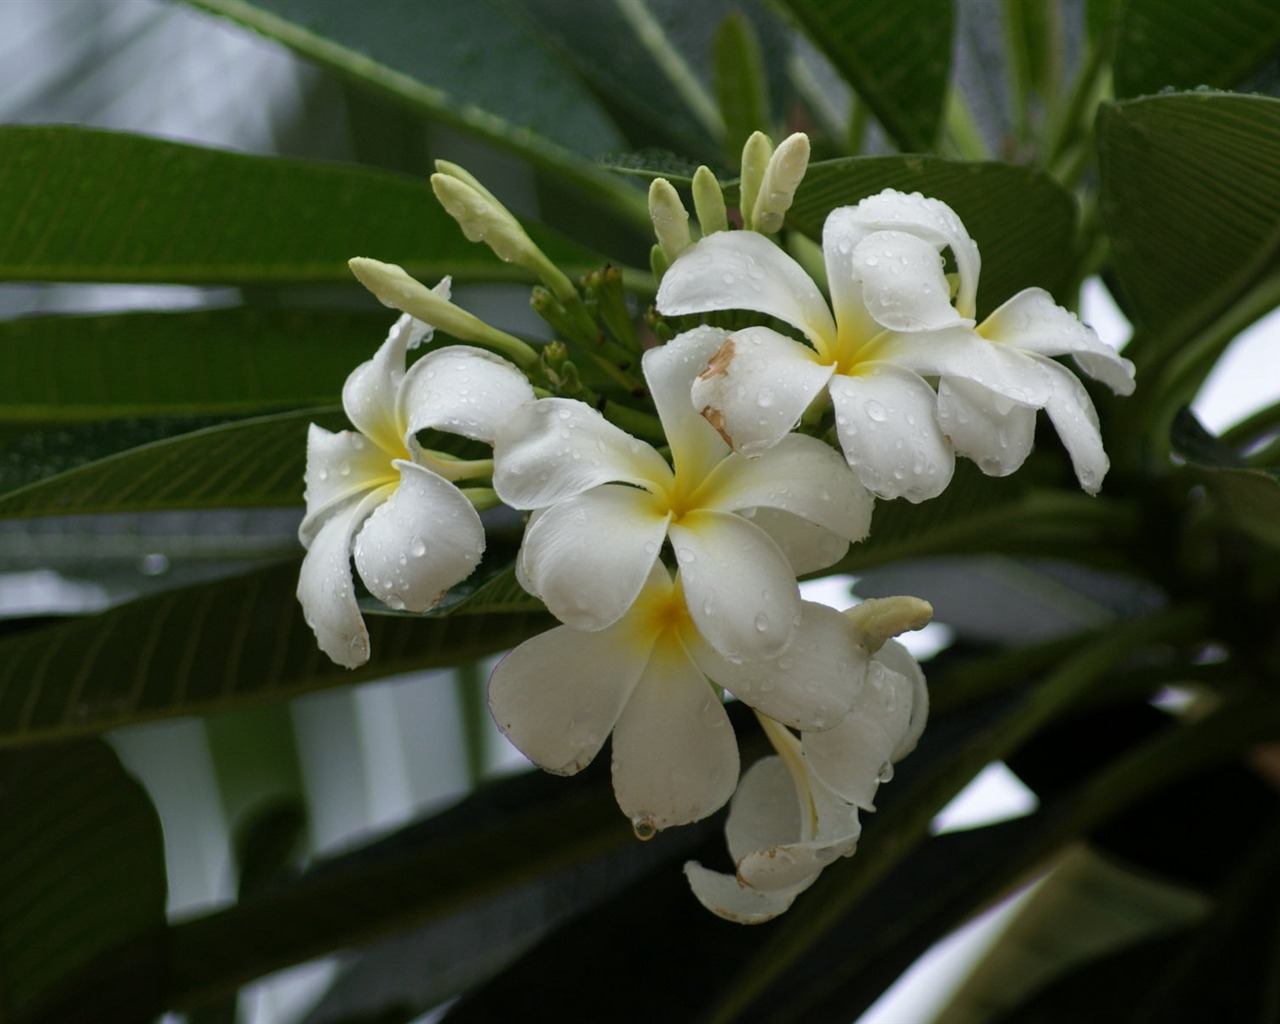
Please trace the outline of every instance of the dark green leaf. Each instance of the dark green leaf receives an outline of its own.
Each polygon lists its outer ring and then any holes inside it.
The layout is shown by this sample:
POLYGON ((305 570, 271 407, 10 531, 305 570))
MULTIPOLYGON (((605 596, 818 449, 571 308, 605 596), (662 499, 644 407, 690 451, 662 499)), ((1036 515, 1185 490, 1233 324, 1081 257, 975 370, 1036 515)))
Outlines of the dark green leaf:
POLYGON ((835 207, 852 204, 889 186, 905 192, 917 191, 945 202, 958 214, 982 253, 982 274, 978 294, 980 315, 985 315, 1022 288, 1037 285, 1057 294, 1069 277, 1075 240, 1076 209, 1073 197, 1044 174, 1024 168, 995 163, 967 163, 931 157, 892 157, 838 159, 812 165, 788 215, 788 224, 818 239, 826 216, 835 207))
POLYGON ((784 0, 784 6, 794 15, 809 37, 849 82, 898 146, 905 151, 926 152, 932 149, 943 115, 951 56, 953 13, 951 0, 913 0, 912 4, 889 0, 784 0))
POLYGON ((1196 3, 1171 3, 1167 0, 1127 0, 1123 3, 1114 61, 1115 95, 1122 98, 1154 93, 1167 88, 1189 89, 1198 87, 1233 88, 1267 60, 1274 57, 1280 42, 1280 7, 1269 0, 1221 0, 1211 5, 1196 3))
POLYGON ((294 310, 231 309, 184 313, 134 313, 105 316, 32 317, 0 322, 0 354, 7 371, 0 379, 0 421, 46 424, 134 416, 237 414, 337 403, 347 374, 361 362, 369 358, 393 321, 395 313, 302 312, 294 310))
POLYGON ((287 563, 242 576, 144 598, 98 614, 0 639, 0 745, 35 742, 94 732, 145 719, 220 711, 417 669, 450 665, 507 648, 553 624, 548 614, 528 610, 434 617, 370 616, 368 621, 373 659, 352 672, 335 666, 320 652, 296 602, 297 563, 287 563))
POLYGON ((750 21, 744 16, 734 13, 724 19, 716 38, 715 59, 717 95, 725 123, 725 138, 724 147, 726 166, 734 167, 748 138, 755 131, 769 133, 771 129, 768 88, 759 39, 750 21))
MULTIPOLYGON (((366 168, 258 157, 199 148, 150 138, 64 126, 40 127, 0 127, 0 276, 13 280, 221 283, 352 282, 345 261, 360 254, 399 264, 430 282, 449 273, 459 278, 509 279, 517 275, 485 246, 468 243, 423 180, 366 168)), ((534 231, 535 240, 568 270, 585 269, 597 261, 582 250, 534 231)))
POLYGON ((1195 92, 1159 96, 1107 105, 1100 111, 1097 130, 1101 181, 1101 208, 1114 256, 1114 265, 1131 316, 1169 350, 1233 305, 1269 269, 1280 243, 1280 179, 1274 171, 1280 164, 1280 99, 1195 92))
POLYGON ((160 823, 142 787, 126 774, 112 751, 101 740, 84 740, 60 746, 0 753, 0 962, 0 1016, 14 1024, 31 1021, 146 1022, 160 1010, 158 980, 163 950, 157 938, 165 920, 166 880, 160 823), (106 985, 117 972, 128 972, 136 983, 127 990, 106 985))

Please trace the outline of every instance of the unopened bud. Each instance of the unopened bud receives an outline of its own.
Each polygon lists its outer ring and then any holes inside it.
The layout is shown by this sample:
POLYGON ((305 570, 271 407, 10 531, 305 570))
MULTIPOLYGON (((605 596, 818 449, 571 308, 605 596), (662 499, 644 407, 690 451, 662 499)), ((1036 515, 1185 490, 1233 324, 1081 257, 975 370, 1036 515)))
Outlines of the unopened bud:
POLYGON ((699 166, 692 179, 692 189, 694 205, 700 228, 703 236, 728 229, 727 211, 722 189, 713 172, 707 166, 699 166))
POLYGON ((672 262, 693 243, 688 225, 688 214, 674 186, 665 178, 656 178, 651 182, 648 198, 649 211, 658 243, 668 262, 672 262))
POLYGON ((933 609, 930 603, 922 599, 909 596, 895 596, 886 598, 866 600, 842 613, 852 622, 863 647, 871 654, 877 653, 886 641, 903 633, 922 629, 931 621, 933 609))
POLYGON ((752 229, 762 233, 773 234, 781 229, 785 214, 792 204, 796 190, 803 179, 809 162, 810 146, 808 137, 802 133, 795 133, 783 141, 770 157, 754 203, 751 222, 752 229))
POLYGON ((754 228, 752 220, 756 202, 773 150, 772 142, 763 132, 756 131, 749 136, 743 148, 739 186, 739 207, 745 228, 754 228))

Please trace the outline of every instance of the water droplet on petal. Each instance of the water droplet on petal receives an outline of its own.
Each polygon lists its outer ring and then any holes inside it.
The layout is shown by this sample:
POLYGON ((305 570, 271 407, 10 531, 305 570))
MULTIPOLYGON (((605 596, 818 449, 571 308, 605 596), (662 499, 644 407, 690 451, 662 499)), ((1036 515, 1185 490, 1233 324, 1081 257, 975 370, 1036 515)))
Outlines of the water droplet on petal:
POLYGON ((769 617, 764 613, 760 613, 755 616, 754 624, 756 631, 762 633, 768 629, 769 625, 769 617))
POLYGON ((426 552, 426 545, 422 538, 415 536, 412 540, 410 547, 410 553, 413 557, 418 558, 423 557, 426 552))
POLYGON ((643 816, 638 816, 632 819, 633 830, 636 838, 642 841, 647 841, 651 839, 656 835, 658 830, 651 817, 645 815, 643 816))
POLYGON ((871 398, 865 404, 864 409, 868 418, 877 423, 884 422, 887 417, 887 411, 881 403, 871 398))

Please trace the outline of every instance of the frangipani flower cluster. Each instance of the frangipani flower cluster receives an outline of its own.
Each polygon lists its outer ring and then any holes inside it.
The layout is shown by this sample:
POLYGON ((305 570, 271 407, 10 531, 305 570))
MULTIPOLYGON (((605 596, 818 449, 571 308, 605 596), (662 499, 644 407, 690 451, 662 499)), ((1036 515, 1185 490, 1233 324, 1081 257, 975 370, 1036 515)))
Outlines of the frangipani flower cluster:
POLYGON ((433 180, 437 195, 469 236, 542 279, 533 304, 563 336, 537 350, 450 303, 447 281, 431 290, 396 266, 358 258, 351 268, 382 302, 403 312, 383 346, 347 380, 343 404, 356 430, 333 434, 314 426, 308 441, 307 512, 299 534, 308 549, 297 592, 322 648, 338 663, 355 667, 371 656, 350 564, 373 596, 393 609, 426 612, 478 565, 486 537, 476 509, 498 501, 529 515, 514 575, 561 623, 510 652, 492 673, 488 700, 497 725, 532 762, 553 773, 574 774, 593 760, 611 736, 614 794, 639 837, 701 819, 732 802, 726 830, 736 875, 687 866, 692 892, 710 910, 735 921, 763 921, 785 910, 829 862, 853 852, 877 787, 918 740, 928 711, 923 673, 895 636, 926 624, 932 609, 912 597, 865 603, 843 612, 802 600, 797 579, 830 569, 871 530, 875 497, 926 500, 945 489, 958 453, 995 475, 1015 471, 1029 453, 1037 410, 1044 409, 1063 439, 1083 487, 1096 491, 1106 470, 1096 415, 1079 380, 1051 356, 1070 353, 1084 371, 1124 393, 1132 388, 1132 367, 1039 289, 1024 291, 977 324, 978 250, 954 212, 937 200, 887 191, 829 214, 822 242, 830 304, 815 281, 775 243, 809 160, 807 138, 795 135, 776 147, 757 134, 743 151, 741 230, 732 230, 723 193, 706 167, 692 179, 699 239, 675 188, 659 179, 650 191, 658 313, 679 318, 680 334, 657 322, 665 344, 641 343, 616 273, 584 280, 591 306, 478 181, 449 164, 433 180), (777 754, 750 767, 743 777, 725 695, 752 708, 777 754), (491 446, 492 459, 470 460, 423 448, 415 435, 427 428, 491 446), (433 347, 406 369, 408 351, 430 340, 433 326, 472 344, 433 347), (803 341, 752 315, 791 325, 803 341))

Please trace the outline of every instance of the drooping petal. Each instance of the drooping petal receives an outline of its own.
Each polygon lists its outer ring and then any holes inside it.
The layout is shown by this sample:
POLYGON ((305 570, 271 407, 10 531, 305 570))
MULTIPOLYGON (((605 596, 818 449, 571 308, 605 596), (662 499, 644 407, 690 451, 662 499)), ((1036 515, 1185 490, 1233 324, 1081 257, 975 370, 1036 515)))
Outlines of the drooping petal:
POLYGON ((1101 340, 1094 331, 1070 312, 1058 306, 1048 292, 1038 288, 1029 288, 1013 296, 992 313, 978 328, 979 333, 992 342, 1045 356, 1071 355, 1084 372, 1104 383, 1119 395, 1130 395, 1135 388, 1134 365, 1101 340))
MULTIPOLYGON (((399 418, 397 404, 398 391, 405 374, 406 355, 408 350, 433 333, 432 327, 404 313, 395 323, 386 339, 372 359, 361 364, 348 376, 343 389, 343 405, 348 417, 357 428, 392 457, 401 457, 405 454, 403 422, 399 418)), ((447 281, 441 284, 447 291, 447 281)))
POLYGON ((863 684, 869 659, 848 619, 834 609, 811 602, 802 602, 801 621, 789 646, 776 658, 733 663, 719 656, 705 643, 688 643, 689 649, 702 671, 743 701, 775 721, 806 731, 828 729, 838 724, 847 714, 863 684))
POLYGON ((1030 359, 1039 361, 1056 388, 1044 407, 1070 457, 1080 485, 1087 493, 1096 494, 1100 489, 1109 466, 1109 460, 1103 447, 1098 418, 1091 399, 1082 384, 1069 370, 1044 356, 1028 355, 1030 359))
POLYGON ((370 516, 355 538, 354 553, 356 568, 371 593, 393 609, 421 612, 436 606, 449 588, 467 577, 479 563, 485 544, 485 533, 476 510, 455 486, 421 466, 400 459, 394 462, 400 473, 400 485, 370 516))
POLYGON ((742 509, 737 513, 764 530, 783 552, 797 577, 830 567, 843 557, 849 546, 849 540, 790 513, 771 508, 742 509))
POLYGON ((879 346, 878 358, 924 377, 945 376, 970 380, 999 396, 1004 407, 1013 402, 1040 407, 1053 389, 1038 367, 1017 351, 992 344, 968 326, 914 334, 904 333, 886 336, 879 346))
POLYGON ((835 366, 824 364, 813 350, 766 327, 754 327, 734 332, 712 359, 706 371, 693 382, 692 403, 735 450, 749 457, 757 456, 779 442, 793 429, 806 409, 831 378, 835 366))
POLYGON ((678 642, 668 635, 659 641, 613 732, 613 784, 618 804, 640 833, 698 821, 722 807, 737 786, 739 766, 736 738, 720 698, 678 642))
POLYGON ((559 502, 542 511, 526 530, 520 557, 522 575, 551 612, 564 623, 580 630, 598 630, 613 624, 630 608, 656 563, 667 529, 669 513, 661 512, 647 492, 623 485, 605 484, 559 502))
POLYGON ((693 861, 684 864, 684 872, 694 895, 705 908, 723 919, 740 924, 758 924, 766 922, 784 913, 806 886, 799 886, 788 889, 762 890, 743 885, 733 875, 712 871, 693 861))
POLYGON ((976 291, 980 273, 979 252, 960 219, 948 205, 939 200, 916 193, 907 194, 887 188, 875 195, 864 198, 848 215, 864 233, 888 230, 910 233, 930 242, 938 251, 950 249, 957 268, 960 283, 956 301, 957 310, 963 318, 974 317, 976 291))
POLYGON ((519 509, 542 508, 603 483, 620 482, 650 488, 667 485, 672 478, 671 470, 656 450, 622 431, 584 403, 572 399, 549 398, 519 406, 505 421, 495 436, 493 486, 504 503, 519 509))
POLYGON ((544 770, 570 776, 590 763, 615 725, 646 665, 648 650, 638 644, 633 624, 624 623, 598 632, 581 632, 562 625, 525 641, 498 663, 489 681, 488 698, 492 715, 499 728, 524 755, 544 770))
POLYGON ((870 527, 874 498, 848 470, 842 456, 828 445, 811 437, 791 433, 758 457, 751 459, 735 454, 724 460, 698 491, 702 507, 734 512, 749 507, 773 508, 789 512, 853 542, 864 539, 870 527))
POLYGON ((647 351, 642 358, 643 371, 670 447, 677 475, 697 479, 704 478, 728 452, 727 444, 694 405, 691 395, 692 384, 727 338, 728 331, 703 325, 679 335, 666 344, 647 351))
POLYGON ((879 231, 869 235, 858 244, 851 255, 853 271, 861 285, 861 300, 870 316, 882 327, 896 331, 914 332, 939 329, 972 322, 962 317, 952 305, 941 256, 935 247, 917 236, 897 231, 879 231))
POLYGON ((879 784, 892 777, 892 765, 907 737, 919 734, 913 730, 912 713, 916 695, 916 680, 900 673, 897 661, 890 663, 878 653, 869 663, 864 684, 848 715, 832 729, 804 734, 803 740, 804 755, 813 775, 840 798, 865 810, 874 810, 874 796, 879 784))
POLYGON ((763 530, 733 513, 701 510, 689 513, 668 527, 679 568, 690 615, 705 640, 723 657, 735 662, 775 656, 791 641, 801 615, 798 587, 786 557, 763 530))
POLYGON ((331 432, 312 423, 308 430, 305 481, 306 515, 299 527, 299 537, 304 546, 309 546, 316 533, 338 507, 360 494, 398 480, 398 475, 386 453, 362 435, 353 431, 331 432))
POLYGON ((511 363, 492 353, 470 346, 448 346, 427 353, 410 368, 400 389, 401 420, 410 434, 430 427, 492 444, 497 428, 513 411, 534 398, 533 391, 524 375, 511 363))
POLYGON ((952 444, 957 454, 970 458, 989 476, 1006 476, 1018 469, 1030 453, 1034 439, 1036 410, 1026 405, 1002 403, 989 390, 962 378, 943 377, 939 380, 937 413, 939 425, 952 444))
POLYGON ((744 772, 734 795, 724 828, 730 856, 735 864, 752 852, 799 840, 803 832, 802 809, 795 781, 780 757, 771 755, 760 759, 744 772))
POLYGON ((913 503, 935 497, 945 489, 954 472, 954 455, 936 420, 936 394, 919 376, 887 363, 876 363, 872 371, 858 376, 834 376, 830 388, 835 411, 838 436, 848 463, 868 490, 882 498, 904 497, 913 503))
POLYGON ((658 311, 669 316, 724 310, 750 310, 773 316, 801 330, 812 341, 830 344, 835 338, 835 323, 822 294, 806 271, 777 245, 756 232, 736 231, 711 234, 683 252, 663 276, 656 300, 658 311))
POLYGON ((353 535, 369 515, 387 496, 391 488, 385 487, 374 491, 339 514, 329 518, 315 534, 302 564, 296 593, 306 621, 315 633, 319 647, 337 664, 352 668, 367 662, 370 652, 368 634, 356 601, 350 564, 353 535))
POLYGON ((900 761, 913 751, 927 724, 929 708, 929 696, 925 677, 921 667, 909 650, 900 641, 888 640, 876 655, 876 659, 888 670, 896 673, 908 682, 911 695, 911 711, 907 727, 890 757, 894 763, 900 761))

